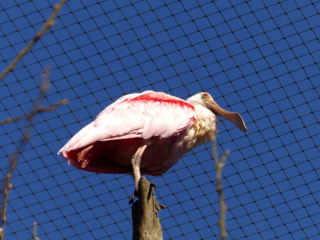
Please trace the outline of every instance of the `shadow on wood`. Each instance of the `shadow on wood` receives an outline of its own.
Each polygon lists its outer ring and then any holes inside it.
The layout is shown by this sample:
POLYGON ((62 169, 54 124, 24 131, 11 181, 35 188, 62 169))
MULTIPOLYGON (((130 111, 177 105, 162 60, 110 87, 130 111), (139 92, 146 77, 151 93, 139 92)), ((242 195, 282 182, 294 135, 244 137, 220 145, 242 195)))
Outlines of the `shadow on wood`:
POLYGON ((142 177, 139 182, 139 190, 137 194, 139 199, 133 203, 132 207, 133 227, 133 240, 163 240, 161 225, 159 216, 158 211, 156 206, 157 202, 152 186, 148 180, 142 177))

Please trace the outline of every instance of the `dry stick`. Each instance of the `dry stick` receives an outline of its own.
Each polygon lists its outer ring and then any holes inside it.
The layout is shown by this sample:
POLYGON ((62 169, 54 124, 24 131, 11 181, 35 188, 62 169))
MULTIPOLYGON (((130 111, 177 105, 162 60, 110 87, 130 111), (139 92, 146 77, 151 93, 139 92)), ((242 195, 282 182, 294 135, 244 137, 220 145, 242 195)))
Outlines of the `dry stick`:
POLYGON ((68 104, 68 100, 66 99, 62 99, 64 100, 59 101, 56 103, 47 107, 42 107, 37 109, 28 116, 29 115, 20 116, 12 118, 8 118, 4 120, 0 121, 0 125, 10 123, 19 121, 27 119, 30 115, 35 115, 41 112, 53 111, 59 106, 68 104))
POLYGON ((217 189, 219 196, 219 200, 221 212, 220 216, 219 225, 220 229, 221 239, 224 240, 227 238, 226 225, 226 216, 227 206, 225 202, 224 193, 223 195, 222 176, 222 170, 225 164, 227 157, 230 153, 230 151, 225 151, 223 156, 222 156, 220 162, 218 156, 216 144, 216 139, 214 136, 212 139, 212 148, 215 165, 216 169, 216 173, 217 189))
MULTIPOLYGON (((39 97, 34 102, 31 108, 29 113, 24 118, 28 120, 28 124, 23 132, 23 136, 18 144, 16 152, 10 156, 9 161, 10 167, 10 171, 7 175, 5 181, 7 182, 3 184, 4 189, 4 201, 2 209, 2 226, 0 230, 0 240, 4 240, 4 230, 6 222, 6 212, 8 200, 9 191, 12 189, 12 185, 11 181, 12 175, 15 169, 19 154, 28 142, 31 136, 32 128, 32 121, 35 116, 39 113, 39 107, 42 99, 45 94, 49 89, 49 82, 48 84, 49 72, 44 69, 41 80, 41 84, 39 93, 39 97)), ((51 109, 56 107, 57 103, 46 108, 51 109)), ((68 100, 62 100, 63 103, 66 104, 68 100)))
MULTIPOLYGON (((20 150, 22 150, 26 144, 31 135, 31 121, 35 115, 39 112, 38 103, 39 103, 39 99, 34 102, 33 106, 30 112, 26 117, 27 120, 29 120, 29 126, 27 126, 23 133, 23 137, 19 143, 17 148, 17 152, 11 155, 10 159, 11 168, 10 166, 10 171, 7 175, 6 179, 7 183, 4 191, 4 201, 2 211, 2 228, 0 228, 0 239, 3 240, 4 238, 4 229, 6 221, 6 210, 8 199, 9 192, 12 187, 11 178, 16 165, 20 150)), ((18 62, 22 59, 38 40, 42 37, 46 30, 54 25, 54 19, 57 15, 67 0, 62 0, 57 4, 55 4, 54 9, 52 13, 43 26, 36 34, 32 41, 21 51, 13 61, 0 75, 0 81, 10 72, 14 69, 18 62)), ((43 96, 48 89, 48 84, 41 84, 40 92, 43 96)), ((68 101, 62 101, 61 104, 66 104, 68 101)), ((54 108, 58 105, 52 105, 51 108, 54 108)))
POLYGON ((7 174, 6 179, 7 184, 3 187, 6 187, 4 191, 4 197, 5 197, 2 209, 2 226, 0 230, 0 239, 3 240, 4 238, 4 231, 6 220, 6 211, 8 199, 9 192, 12 188, 11 178, 14 170, 16 166, 17 160, 19 155, 19 151, 23 149, 26 144, 28 139, 29 139, 31 133, 30 128, 28 128, 24 131, 23 136, 23 140, 20 141, 18 147, 17 146, 18 151, 16 153, 12 154, 9 160, 11 164, 10 172, 7 174))
POLYGON ((34 228, 33 229, 33 239, 35 240, 39 240, 41 239, 37 237, 36 230, 37 223, 35 221, 33 224, 34 228))
MULTIPOLYGON (((17 150, 14 154, 11 155, 9 159, 9 163, 11 164, 10 171, 7 175, 6 178, 6 187, 4 191, 4 197, 5 197, 2 209, 2 225, 0 233, 0 239, 3 240, 4 238, 4 230, 7 219, 6 218, 6 212, 8 200, 9 192, 12 188, 11 178, 16 166, 17 161, 20 153, 27 143, 31 136, 31 124, 32 118, 36 115, 30 115, 32 116, 26 118, 30 121, 28 125, 23 132, 23 136, 18 145, 17 150)), ((33 103, 36 104, 36 103, 37 102, 33 103)))
MULTIPOLYGON (((61 0, 61 2, 55 5, 52 13, 43 26, 36 34, 32 41, 21 51, 13 61, 0 75, 0 81, 10 72, 14 69, 17 64, 27 53, 33 46, 43 35, 47 29, 54 25, 54 19, 57 15, 67 0, 61 0)), ((11 167, 9 172, 6 177, 7 185, 4 191, 4 201, 2 211, 2 228, 0 228, 0 239, 4 240, 4 228, 6 220, 6 210, 9 192, 12 187, 10 180, 13 172, 15 168, 18 157, 18 152, 11 155, 10 160, 11 167)), ((30 137, 31 133, 30 127, 27 127, 23 134, 23 138, 20 142, 17 148, 19 150, 23 148, 27 141, 30 137)), ((30 122, 33 117, 40 111, 45 111, 43 108, 43 110, 35 108, 36 109, 30 113, 26 118, 30 122)), ((46 90, 42 84, 41 88, 41 92, 46 90)), ((62 104, 66 104, 68 102, 62 101, 62 104)), ((13 122, 7 119, 3 122, 9 121, 7 122, 13 122)), ((58 105, 54 105, 52 107, 54 108, 58 105)), ((20 120, 22 119, 17 119, 20 120)))
POLYGON ((16 64, 21 60, 23 56, 25 56, 28 52, 34 45, 43 35, 47 29, 53 26, 55 22, 54 21, 55 18, 67 0, 63 0, 59 3, 55 4, 54 9, 52 13, 43 26, 36 34, 30 43, 22 50, 21 51, 13 61, 0 75, 0 81, 3 80, 4 77, 15 68, 16 64))

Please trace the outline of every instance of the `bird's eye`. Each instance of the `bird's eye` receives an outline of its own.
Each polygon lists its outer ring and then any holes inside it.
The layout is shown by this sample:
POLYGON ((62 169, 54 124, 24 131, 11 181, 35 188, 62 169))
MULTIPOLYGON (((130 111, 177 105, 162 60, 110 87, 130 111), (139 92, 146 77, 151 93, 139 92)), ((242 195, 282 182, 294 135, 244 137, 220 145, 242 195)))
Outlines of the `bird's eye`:
POLYGON ((202 99, 203 98, 205 99, 209 97, 209 94, 207 93, 203 93, 202 95, 202 99))

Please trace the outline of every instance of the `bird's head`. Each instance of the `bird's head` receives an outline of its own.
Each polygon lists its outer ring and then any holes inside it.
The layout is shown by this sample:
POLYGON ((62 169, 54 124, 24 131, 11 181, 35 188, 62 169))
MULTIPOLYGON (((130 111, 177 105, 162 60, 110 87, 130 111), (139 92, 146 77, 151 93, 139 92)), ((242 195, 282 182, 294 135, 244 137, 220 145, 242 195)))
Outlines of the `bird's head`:
POLYGON ((227 111, 222 108, 215 102, 210 94, 203 92, 194 95, 187 100, 187 102, 194 106, 196 105, 200 105, 205 107, 211 111, 216 115, 223 117, 230 121, 238 127, 241 131, 246 132, 247 130, 246 126, 240 114, 235 112, 231 112, 227 111))

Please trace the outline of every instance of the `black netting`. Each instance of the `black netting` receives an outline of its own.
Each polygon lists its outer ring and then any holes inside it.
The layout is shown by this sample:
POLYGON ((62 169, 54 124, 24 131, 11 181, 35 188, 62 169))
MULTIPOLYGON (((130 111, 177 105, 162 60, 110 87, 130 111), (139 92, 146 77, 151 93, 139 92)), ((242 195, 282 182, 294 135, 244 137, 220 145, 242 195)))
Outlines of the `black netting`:
MULTIPOLYGON (((33 136, 21 152, 12 180, 14 188, 10 192, 7 211, 6 239, 30 239, 34 222, 38 222, 37 233, 40 239, 131 239, 132 233, 131 209, 127 201, 133 190, 132 176, 94 174, 72 168, 56 154, 69 138, 93 119, 103 108, 125 94, 147 90, 163 91, 185 99, 191 95, 201 91, 209 92, 223 108, 241 113, 249 130, 245 135, 227 121, 220 119, 218 141, 219 154, 228 148, 232 152, 223 171, 224 193, 228 207, 227 226, 229 239, 317 239, 320 231, 319 151, 320 133, 319 67, 320 53, 320 1, 205 1, 83 1, 69 0, 59 13, 55 23, 18 64, 0 83, 0 120, 26 115, 38 96, 41 74, 44 69, 50 69, 51 87, 40 106, 49 106, 63 99, 68 99, 70 104, 37 114, 32 122, 33 136)), ((170 207, 160 213, 165 239, 219 239, 219 202, 215 184, 215 172, 210 143, 197 148, 161 177, 148 177, 158 185, 156 192, 159 201, 170 207)), ((0 73, 11 63, 15 56, 29 43, 51 14, 55 1, 2 1, 0 15, 0 73)), ((16 150, 27 122, 24 120, 0 125, 0 142, 1 174, 3 179, 8 171, 8 158, 16 150)))

